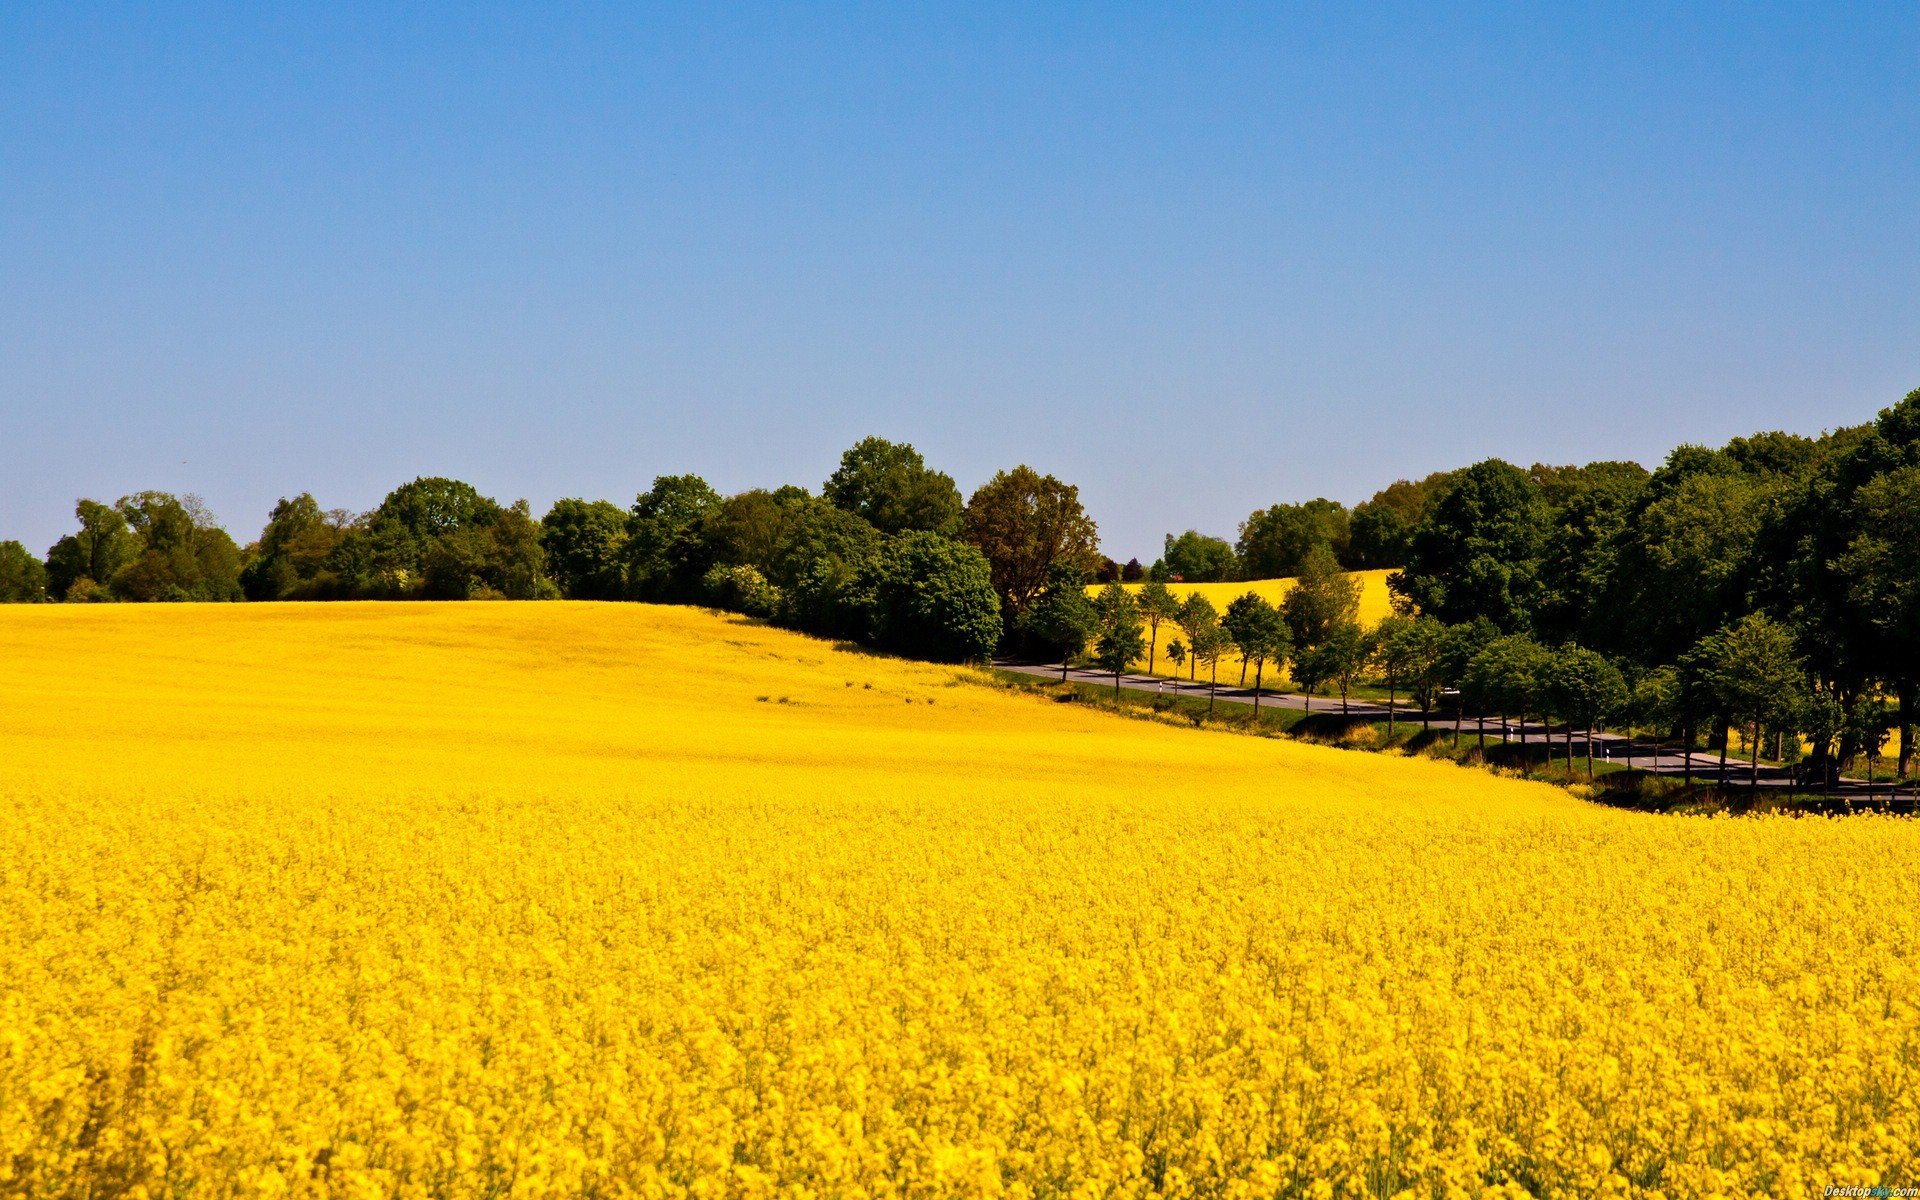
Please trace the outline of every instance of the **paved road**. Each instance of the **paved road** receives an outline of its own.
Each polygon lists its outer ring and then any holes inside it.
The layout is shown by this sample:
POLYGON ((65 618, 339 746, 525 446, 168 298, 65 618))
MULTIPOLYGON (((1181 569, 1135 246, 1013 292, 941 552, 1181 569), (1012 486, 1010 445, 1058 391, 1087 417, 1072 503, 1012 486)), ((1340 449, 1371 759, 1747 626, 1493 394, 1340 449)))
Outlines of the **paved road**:
MULTIPOLYGON (((1693 776, 1702 782, 1715 780, 1721 767, 1718 753, 1655 746, 1644 740, 1606 732, 1594 734, 1595 758, 1660 774, 1685 775, 1690 758, 1693 776)), ((1343 713, 1339 697, 1262 690, 1259 706, 1311 711, 1356 719, 1388 720, 1388 705, 1351 700, 1343 713)), ((1489 717, 1485 730, 1489 740, 1500 738, 1504 727, 1510 740, 1537 743, 1544 734, 1553 733, 1555 754, 1565 753, 1565 726, 1553 727, 1537 722, 1501 721, 1489 717)), ((1206 698, 1208 683, 1124 673, 1119 686, 1132 691, 1206 698)), ((1061 665, 995 660, 996 669, 1044 678, 1061 679, 1061 665)), ((1216 702, 1252 706, 1254 689, 1222 684, 1216 692, 1216 702)), ((1066 672, 1069 680, 1111 688, 1115 680, 1111 673, 1076 667, 1066 672)), ((1787 788, 1795 783, 1783 769, 1762 766, 1757 783, 1762 788, 1787 788)), ((1728 759, 1726 776, 1730 785, 1746 786, 1749 772, 1743 761, 1728 759)), ((1842 779, 1833 793, 1866 796, 1869 787, 1864 780, 1842 779)), ((1419 722, 1418 710, 1404 703, 1395 709, 1397 720, 1419 722)), ((1461 725, 1461 737, 1478 737, 1478 723, 1470 718, 1461 725)), ((1575 731, 1575 756, 1585 756, 1584 735, 1575 731)), ((1436 715, 1433 727, 1452 732, 1451 714, 1444 721, 1436 715)), ((1874 794, 1885 797, 1888 789, 1884 783, 1876 786, 1874 794)))

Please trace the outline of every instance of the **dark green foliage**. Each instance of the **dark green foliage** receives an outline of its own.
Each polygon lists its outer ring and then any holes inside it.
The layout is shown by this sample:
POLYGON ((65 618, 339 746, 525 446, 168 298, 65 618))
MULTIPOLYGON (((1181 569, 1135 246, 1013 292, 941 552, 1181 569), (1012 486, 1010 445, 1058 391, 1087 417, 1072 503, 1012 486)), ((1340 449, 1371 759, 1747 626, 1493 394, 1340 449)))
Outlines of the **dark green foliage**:
POLYGON ((111 586, 117 598, 135 601, 232 601, 244 598, 239 582, 244 559, 239 547, 194 496, 176 497, 168 493, 149 491, 121 499, 117 506, 143 548, 136 558, 114 575, 111 586))
POLYGON ((324 513, 309 492, 290 499, 279 499, 241 577, 242 589, 249 600, 319 599, 339 594, 345 589, 327 566, 345 535, 351 520, 345 512, 324 513))
POLYGON ((1536 466, 1531 472, 1549 512, 1533 626, 1544 636, 1552 640, 1584 639, 1622 648, 1628 639, 1613 605, 1604 602, 1616 571, 1619 547, 1634 508, 1650 477, 1638 463, 1600 462, 1583 467, 1547 468, 1536 466))
MULTIPOLYGON (((377 508, 346 525, 319 569, 302 588, 325 598, 396 599, 548 599, 560 594, 547 574, 539 527, 524 500, 504 507, 461 481, 431 477, 417 479, 392 491, 377 508)), ((289 529, 313 530, 304 504, 289 509, 289 529)), ((263 552, 273 527, 262 537, 263 552)))
POLYGON ((128 526, 124 516, 116 508, 83 498, 76 505, 75 514, 80 524, 79 532, 62 538, 49 550, 46 562, 49 594, 56 599, 68 599, 70 591, 84 582, 85 599, 106 598, 106 587, 118 571, 132 561, 142 550, 139 540, 128 526))
POLYGON ((1296 642, 1291 671, 1294 681, 1307 693, 1309 709, 1312 694, 1330 684, 1341 692, 1343 711, 1350 685, 1367 661, 1369 654, 1368 641, 1358 625, 1350 620, 1344 620, 1322 631, 1318 641, 1303 652, 1296 642))
POLYGON ((1061 661, 1063 680, 1072 659, 1082 654, 1098 630, 1099 614, 1084 587, 1084 577, 1078 570, 1063 568, 1056 570, 1048 585, 1023 616, 1022 631, 1042 652, 1059 655, 1061 661))
POLYGON ((1619 619, 1613 641, 1636 644, 1638 652, 1652 661, 1669 661, 1694 641, 1743 610, 1752 574, 1753 555, 1769 495, 1764 482, 1739 472, 1726 457, 1701 455, 1684 446, 1648 484, 1647 498, 1622 536, 1606 602, 1619 619))
POLYGON ((59 599, 114 599, 132 601, 226 601, 242 599, 240 576, 243 560, 241 551, 196 497, 148 491, 121 498, 112 508, 86 499, 76 505, 81 531, 60 539, 50 551, 47 564, 49 591, 59 599))
POLYGON ((547 571, 562 596, 571 599, 613 600, 621 598, 625 591, 624 574, 627 514, 612 502, 570 498, 556 501, 540 521, 540 543, 545 555, 547 571))
POLYGON ((1518 469, 1499 459, 1489 459, 1457 473, 1434 501, 1430 513, 1412 537, 1406 566, 1388 580, 1393 590, 1421 612, 1452 624, 1484 616, 1505 632, 1528 630, 1540 592, 1541 557, 1545 546, 1548 512, 1537 485, 1518 469))
POLYGON ((860 590, 871 596, 870 625, 872 641, 883 649, 936 661, 984 661, 990 657, 1002 634, 1000 605, 985 558, 973 547, 928 532, 913 532, 887 541, 867 566, 860 590))
POLYGON ((955 536, 959 530, 963 502, 951 476, 927 468, 921 455, 910 444, 894 443, 878 437, 866 437, 843 454, 838 468, 823 486, 823 497, 836 507, 860 517, 885 534, 919 531, 955 536))
POLYGON ((1554 651, 1544 665, 1544 680, 1552 711, 1576 728, 1592 730, 1624 711, 1629 695, 1624 676, 1614 664, 1596 652, 1569 644, 1554 651))
POLYGON ((1319 497, 1301 504, 1278 504, 1251 514, 1240 527, 1236 550, 1241 578, 1253 580, 1297 575, 1309 554, 1317 548, 1326 548, 1337 558, 1344 556, 1349 544, 1349 513, 1342 504, 1319 497))
POLYGON ((1695 654, 1718 716, 1746 730, 1750 743, 1750 783, 1756 776, 1762 730, 1792 725, 1803 715, 1805 667, 1796 652, 1791 631, 1759 614, 1751 614, 1708 637, 1695 654))
POLYGON ((0 541, 0 603, 32 603, 47 600, 47 574, 45 565, 19 542, 11 541, 0 541))
POLYGON ((1536 709, 1539 696, 1545 684, 1545 672, 1551 654, 1526 635, 1499 636, 1482 645, 1469 660, 1461 674, 1459 683, 1465 703, 1476 712, 1523 716, 1536 709))
POLYGON ((1435 473, 1420 481, 1398 480, 1352 510, 1349 523, 1349 540, 1345 563, 1353 570, 1393 568, 1405 566, 1414 531, 1425 519, 1433 499, 1449 477, 1443 473, 1435 473))
POLYGON ((863 562, 884 539, 863 519, 794 487, 771 491, 753 490, 730 497, 709 508, 689 534, 698 548, 686 561, 698 559, 717 564, 753 566, 779 589, 791 588, 823 557, 848 563, 863 562))
POLYGON ((1190 529, 1177 537, 1171 534, 1165 535, 1163 555, 1154 568, 1154 578, 1190 582, 1212 582, 1232 579, 1238 566, 1232 545, 1223 539, 1204 535, 1190 529))
POLYGON ((698 475, 657 476, 648 492, 640 494, 629 512, 625 553, 626 594, 635 599, 663 602, 694 599, 700 581, 711 566, 700 538, 703 517, 719 507, 722 497, 698 475))

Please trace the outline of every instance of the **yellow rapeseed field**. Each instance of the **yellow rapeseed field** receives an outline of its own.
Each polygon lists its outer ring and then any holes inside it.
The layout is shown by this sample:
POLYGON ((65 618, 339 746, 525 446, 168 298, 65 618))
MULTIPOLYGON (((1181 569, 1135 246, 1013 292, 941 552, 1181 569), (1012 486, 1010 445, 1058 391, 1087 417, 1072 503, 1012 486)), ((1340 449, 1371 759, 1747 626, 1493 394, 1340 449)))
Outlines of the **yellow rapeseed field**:
MULTIPOLYGON (((1174 583, 1167 586, 1178 599, 1197 593, 1205 596, 1221 614, 1234 599, 1251 592, 1278 606, 1295 585, 1295 579, 1288 577, 1253 581, 1205 583, 1174 583)), ((1392 612, 1392 597, 1385 582, 1391 570, 1353 571, 1362 586, 1357 617, 1361 626, 1370 628, 1392 612)), ((1150 664, 1154 675, 1207 678, 1194 664, 1177 670, 1157 652, 1173 638, 1185 638, 1176 624, 1163 621, 1154 633, 1154 655, 1151 662, 1144 658, 1134 665, 1143 673, 1150 664)), ((1240 655, 1230 650, 1219 659, 1218 676, 1221 683, 1239 683, 1242 665, 1240 655)), ((1279 687, 1289 682, 1285 670, 1268 667, 1264 683, 1279 687)), ((1137 593, 1144 584, 1124 584, 1125 589, 1137 593)), ((1104 585, 1089 585, 1089 595, 1097 595, 1104 585)))
POLYGON ((878 659, 704 612, 628 605, 5 606, 0 623, 0 1195, 41 1197, 486 1196, 1817 1196, 1823 1184, 1920 1183, 1920 824, 1892 819, 1664 819, 1589 806, 1557 790, 1428 762, 1156 725, 965 683, 959 670, 878 659))

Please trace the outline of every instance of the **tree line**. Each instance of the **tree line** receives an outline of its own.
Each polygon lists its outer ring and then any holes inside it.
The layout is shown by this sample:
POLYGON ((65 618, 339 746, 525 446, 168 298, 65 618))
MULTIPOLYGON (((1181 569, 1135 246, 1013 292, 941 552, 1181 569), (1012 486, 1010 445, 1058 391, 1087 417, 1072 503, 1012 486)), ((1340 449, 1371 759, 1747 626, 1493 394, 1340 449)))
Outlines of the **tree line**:
POLYGON ((929 468, 913 446, 870 437, 849 448, 817 495, 799 485, 722 495, 697 475, 661 476, 627 508, 604 500, 560 499, 537 521, 524 501, 504 505, 459 480, 421 477, 394 489, 369 513, 324 510, 310 493, 279 500, 256 542, 239 547, 195 498, 145 491, 110 504, 84 499, 75 506, 79 529, 56 542, 43 561, 17 542, 0 542, 0 600, 28 602, 567 598, 709 604, 800 629, 933 660, 980 660, 992 654, 1055 569, 1091 575, 1098 566, 1098 531, 1072 486, 1023 465, 997 474, 964 500, 950 475, 929 468))
POLYGON ((1681 445, 1653 472, 1626 461, 1523 469, 1499 459, 1392 485, 1351 510, 1324 498, 1252 512, 1233 542, 1192 531, 1169 536, 1151 568, 1106 561, 1076 488, 1024 466, 999 473, 968 497, 909 446, 871 437, 849 448, 817 494, 797 485, 722 496, 696 475, 663 476, 625 508, 604 500, 562 499, 536 521, 524 502, 503 505, 458 481, 426 477, 397 488, 367 514, 326 511, 307 493, 278 503, 256 542, 239 547, 195 500, 152 491, 76 507, 78 527, 39 559, 16 542, 0 542, 0 599, 29 601, 553 597, 713 604, 802 629, 935 659, 980 659, 997 650, 1091 653, 1104 666, 1134 650, 1129 604, 1153 659, 1163 621, 1183 635, 1166 649, 1193 674, 1232 649, 1261 680, 1283 666, 1308 692, 1349 687, 1364 672, 1428 710, 1435 695, 1481 716, 1530 711, 1581 728, 1626 726, 1725 749, 1731 729, 1789 759, 1807 742, 1814 773, 1876 750, 1889 724, 1900 730, 1898 773, 1911 773, 1911 727, 1920 675, 1920 390, 1862 424, 1811 437, 1774 432, 1736 438, 1719 448, 1681 445), (1271 616, 1251 596, 1189 629, 1153 587, 1085 596, 1088 580, 1130 575, 1151 583, 1297 575, 1303 582, 1271 616), (1347 571, 1387 566, 1399 614, 1379 630, 1359 630, 1343 600, 1347 571))
POLYGON ((1309 695, 1329 681, 1344 689, 1360 671, 1410 692, 1425 714, 1438 694, 1450 698, 1456 718, 1525 715, 1564 723, 1567 736, 1613 727, 1721 751, 1723 769, 1732 731, 1744 738, 1749 780, 1757 777, 1761 753, 1828 781, 1845 761, 1874 765, 1891 729, 1898 731, 1897 775, 1911 775, 1913 710, 1920 679, 1920 390, 1865 423, 1810 438, 1775 432, 1734 439, 1722 447, 1680 446, 1654 472, 1624 461, 1522 469, 1497 458, 1388 489, 1350 514, 1330 500, 1278 506, 1251 515, 1235 545, 1196 532, 1171 537, 1137 595, 1114 586, 1083 608, 1065 586, 1048 598, 1049 644, 1064 655, 1082 631, 1099 666, 1117 673, 1136 632, 1151 660, 1157 621, 1172 621, 1185 636, 1169 653, 1204 667, 1232 648, 1260 670, 1285 664, 1309 695), (1284 563, 1303 581, 1287 600, 1341 614, 1329 623, 1274 619, 1251 592, 1218 615, 1199 597, 1177 604, 1159 580, 1256 577, 1284 563), (1377 629, 1362 631, 1322 582, 1362 566, 1387 566, 1397 612, 1377 629), (1217 615, 1217 643, 1206 640, 1217 615))

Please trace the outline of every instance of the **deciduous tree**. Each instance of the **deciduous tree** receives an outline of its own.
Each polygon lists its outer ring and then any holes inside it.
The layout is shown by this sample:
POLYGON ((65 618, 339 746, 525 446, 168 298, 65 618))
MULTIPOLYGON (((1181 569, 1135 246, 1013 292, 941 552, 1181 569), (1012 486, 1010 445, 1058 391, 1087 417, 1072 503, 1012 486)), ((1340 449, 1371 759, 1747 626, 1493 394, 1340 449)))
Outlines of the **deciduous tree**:
POLYGON ((1016 615, 1023 611, 1044 585, 1056 563, 1091 570, 1099 564, 1097 527, 1080 504, 1077 488, 1022 466, 998 473, 971 496, 963 513, 964 537, 987 557, 995 589, 1006 608, 1016 615))
POLYGON ((959 532, 962 498, 951 476, 928 468, 919 452, 912 445, 869 436, 843 452, 839 466, 823 486, 822 496, 835 506, 861 517, 883 532, 893 534, 920 531, 952 536, 959 532))

